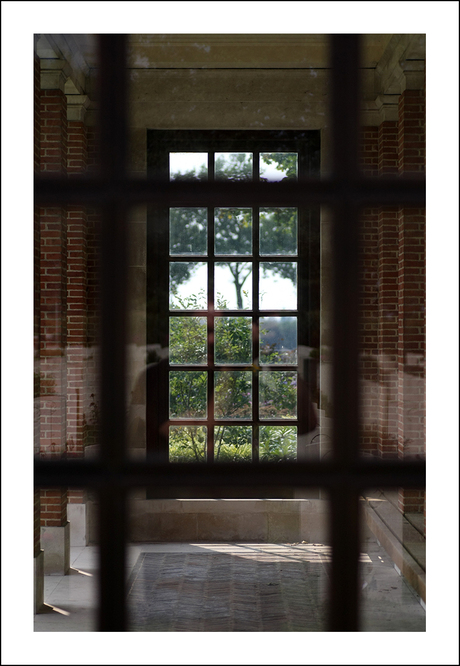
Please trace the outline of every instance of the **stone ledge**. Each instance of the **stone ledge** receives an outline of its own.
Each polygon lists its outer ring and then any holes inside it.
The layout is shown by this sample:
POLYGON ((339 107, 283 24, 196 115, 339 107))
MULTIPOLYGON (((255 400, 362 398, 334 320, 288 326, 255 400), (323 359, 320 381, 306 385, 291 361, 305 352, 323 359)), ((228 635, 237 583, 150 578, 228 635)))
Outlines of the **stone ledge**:
MULTIPOLYGON (((372 498, 365 498, 364 506, 366 524, 386 551, 400 574, 402 574, 425 603, 426 603, 426 572, 411 554, 407 548, 397 535, 398 533, 404 536, 410 527, 415 533, 416 531, 399 512, 398 521, 400 531, 391 529, 390 527, 379 514, 373 505, 372 498)), ((388 512, 388 508, 389 502, 383 509, 388 512)))
POLYGON ((282 542, 308 541, 325 543, 327 539, 327 525, 328 505, 325 500, 293 499, 250 499, 204 499, 198 500, 173 499, 169 500, 134 500, 130 507, 130 539, 134 542, 173 542, 206 541, 229 542, 237 541, 282 542))
POLYGON ((198 499, 179 499, 151 500, 144 500, 144 506, 155 513, 163 513, 186 514, 197 513, 201 514, 208 513, 238 513, 242 511, 254 513, 263 513, 268 511, 276 513, 288 513, 299 512, 306 509, 312 502, 316 502, 316 500, 290 498, 284 499, 250 499, 230 498, 208 499, 210 498, 198 499))

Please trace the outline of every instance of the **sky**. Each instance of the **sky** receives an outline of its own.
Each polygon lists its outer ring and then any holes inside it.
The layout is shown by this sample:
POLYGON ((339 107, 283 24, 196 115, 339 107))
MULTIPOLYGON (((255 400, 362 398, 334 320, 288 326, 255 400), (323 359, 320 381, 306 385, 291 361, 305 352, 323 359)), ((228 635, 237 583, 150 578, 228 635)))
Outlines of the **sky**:
MULTIPOLYGON (((177 172, 184 173, 194 168, 198 172, 203 164, 207 164, 207 153, 170 153, 170 172, 173 173, 177 172)), ((273 180, 279 180, 283 172, 276 169, 274 164, 268 164, 262 163, 260 169, 266 179, 273 180)), ((220 153, 216 153, 216 159, 219 154, 220 153)))

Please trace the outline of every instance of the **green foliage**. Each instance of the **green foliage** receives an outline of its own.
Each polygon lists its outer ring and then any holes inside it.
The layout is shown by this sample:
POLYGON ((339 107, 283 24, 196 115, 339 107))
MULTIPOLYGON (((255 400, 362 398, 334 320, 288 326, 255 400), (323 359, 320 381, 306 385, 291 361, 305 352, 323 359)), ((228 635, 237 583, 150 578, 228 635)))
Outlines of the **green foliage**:
POLYGON ((214 220, 215 248, 216 254, 227 255, 239 255, 250 254, 252 251, 252 209, 244 208, 215 208, 214 220))
POLYGON ((206 456, 207 428, 203 426, 171 426, 169 436, 169 462, 205 462, 206 456))
POLYGON ((244 371, 215 372, 215 398, 215 414, 216 418, 223 418, 246 419, 251 418, 252 392, 252 373, 244 371))
POLYGON ((280 207, 260 208, 260 250, 262 255, 285 254, 293 255, 297 254, 297 208, 280 207))
MULTIPOLYGON (((191 310, 201 310, 206 309, 206 295, 204 289, 200 289, 197 293, 182 297, 178 295, 177 287, 171 287, 170 296, 170 309, 191 310)), ((172 264, 175 266, 178 264, 172 264)))
POLYGON ((207 359, 207 325, 205 317, 170 317, 169 340, 169 355, 171 364, 205 364, 207 359))
POLYGON ((251 180, 253 171, 252 154, 241 152, 239 153, 226 154, 226 157, 220 156, 215 160, 215 176, 216 180, 228 180, 232 181, 251 180))
POLYGON ((202 418, 206 416, 207 396, 207 373, 196 371, 170 371, 170 416, 174 418, 202 418))
POLYGON ((289 426, 264 426, 259 428, 259 460, 262 462, 281 462, 289 460, 296 460, 297 454, 297 428, 289 426))
POLYGON ((263 371, 259 375, 259 387, 260 407, 259 412, 261 418, 284 418, 288 419, 297 417, 297 372, 278 371, 280 372, 263 371))
POLYGON ((195 254, 206 254, 207 248, 207 212, 206 208, 169 208, 170 234, 170 254, 174 255, 195 254))
POLYGON ((251 426, 233 426, 221 425, 216 427, 215 432, 214 457, 215 462, 250 462, 252 459, 252 441, 251 443, 252 430, 251 426))
MULTIPOLYGON (((214 337, 216 362, 220 364, 243 363, 251 364, 252 360, 252 323, 251 318, 242 316, 238 317, 215 317, 214 337)), ((227 305, 220 295, 217 302, 221 305, 227 305)))

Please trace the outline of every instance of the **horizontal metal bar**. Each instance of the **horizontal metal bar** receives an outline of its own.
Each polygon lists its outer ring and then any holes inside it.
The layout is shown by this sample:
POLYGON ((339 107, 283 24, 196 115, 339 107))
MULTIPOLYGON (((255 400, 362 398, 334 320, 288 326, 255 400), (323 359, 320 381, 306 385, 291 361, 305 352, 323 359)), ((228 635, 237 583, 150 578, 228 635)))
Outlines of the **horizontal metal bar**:
MULTIPOLYGON (((170 363, 168 368, 172 371, 181 371, 183 370, 198 371, 204 372, 209 370, 212 371, 250 371, 254 369, 253 364, 230 364, 214 363, 211 369, 208 364, 174 364, 170 363)), ((256 369, 266 371, 290 371, 295 372, 298 367, 298 363, 288 364, 262 364, 258 363, 256 369)))
POLYGON ((334 488, 346 484, 350 488, 361 490, 377 487, 390 487, 421 488, 425 486, 425 461, 417 460, 412 461, 358 460, 348 467, 332 461, 268 463, 221 463, 210 466, 194 463, 165 463, 126 461, 121 465, 107 469, 100 461, 66 460, 57 461, 36 459, 35 464, 35 487, 102 487, 115 485, 121 489, 127 489, 131 487, 199 486, 245 487, 277 486, 334 488))
POLYGON ((217 418, 213 419, 209 418, 200 420, 191 418, 178 419, 175 421, 170 420, 165 425, 169 427, 179 427, 184 426, 205 427, 210 425, 221 426, 256 426, 263 427, 267 426, 296 427, 299 425, 299 419, 269 419, 265 420, 257 419, 237 419, 230 417, 226 418, 217 418))
POLYGON ((149 204, 164 207, 177 205, 202 206, 306 206, 314 204, 331 204, 344 200, 358 206, 383 205, 412 205, 421 206, 425 204, 425 180, 415 177, 381 178, 377 179, 361 178, 350 180, 345 184, 339 180, 329 179, 325 180, 311 179, 299 182, 261 183, 228 182, 165 182, 128 178, 110 182, 95 178, 73 178, 68 180, 60 178, 37 176, 35 180, 35 205, 82 204, 94 206, 102 205, 112 202, 127 205, 149 204))

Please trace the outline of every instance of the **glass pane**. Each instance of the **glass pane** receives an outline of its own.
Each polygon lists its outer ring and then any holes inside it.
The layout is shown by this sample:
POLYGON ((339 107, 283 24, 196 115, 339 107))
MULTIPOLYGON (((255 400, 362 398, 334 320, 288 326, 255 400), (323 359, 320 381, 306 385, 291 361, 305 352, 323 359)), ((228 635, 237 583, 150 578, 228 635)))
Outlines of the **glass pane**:
POLYGON ((216 208, 214 213, 215 233, 215 253, 219 255, 252 254, 252 209, 248 208, 216 208))
POLYGON ((215 418, 246 419, 251 418, 252 412, 252 373, 244 371, 234 371, 230 372, 215 372, 215 418))
POLYGON ((203 309, 207 309, 207 264, 200 262, 170 262, 170 309, 190 310, 203 309))
POLYGON ((169 324, 169 358, 171 364, 184 364, 199 365, 206 364, 207 358, 207 326, 206 319, 202 317, 170 317, 169 324))
POLYGON ((190 254, 199 255, 207 255, 207 208, 170 208, 169 214, 170 226, 170 255, 186 255, 190 254))
POLYGON ((269 372, 269 371, 259 373, 259 415, 261 419, 292 419, 297 417, 297 373, 289 371, 269 372))
POLYGON ((290 426, 261 426, 259 429, 259 460, 262 462, 280 462, 288 460, 296 460, 297 454, 297 428, 290 426))
POLYGON ((204 426, 171 426, 169 429, 169 462, 204 462, 206 459, 207 437, 207 428, 204 426))
POLYGON ((261 208, 259 216, 260 226, 260 253, 263 255, 297 255, 297 208, 261 208))
POLYGON ((208 153, 170 153, 170 180, 207 180, 208 176, 208 153))
POLYGON ((259 321, 260 325, 260 363, 265 364, 297 364, 297 317, 261 317, 259 321))
POLYGON ((214 462, 250 462, 252 459, 252 426, 232 426, 222 425, 215 428, 214 451, 214 462))
POLYGON ((239 152, 237 153, 215 153, 215 180, 243 181, 252 180, 253 168, 253 158, 252 153, 239 152))
POLYGON ((234 363, 243 364, 250 364, 252 361, 252 321, 250 317, 215 317, 214 323, 215 362, 219 364, 230 364, 234 363))
POLYGON ((284 180, 297 180, 298 174, 298 157, 297 153, 260 153, 260 181, 278 182, 284 180))
POLYGON ((275 262, 265 263, 260 263, 259 286, 259 305, 261 310, 272 310, 297 309, 297 264, 293 262, 275 262))
POLYGON ((195 371, 171 371, 169 374, 169 406, 170 418, 206 418, 207 412, 207 373, 195 371))
POLYGON ((216 262, 215 267, 215 304, 216 310, 245 309, 250 309, 252 302, 252 263, 246 262, 216 262))

